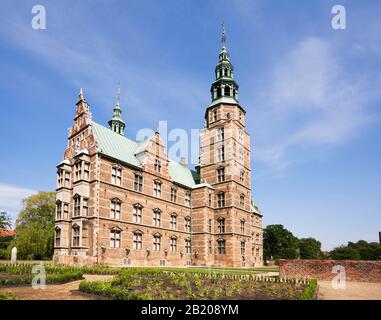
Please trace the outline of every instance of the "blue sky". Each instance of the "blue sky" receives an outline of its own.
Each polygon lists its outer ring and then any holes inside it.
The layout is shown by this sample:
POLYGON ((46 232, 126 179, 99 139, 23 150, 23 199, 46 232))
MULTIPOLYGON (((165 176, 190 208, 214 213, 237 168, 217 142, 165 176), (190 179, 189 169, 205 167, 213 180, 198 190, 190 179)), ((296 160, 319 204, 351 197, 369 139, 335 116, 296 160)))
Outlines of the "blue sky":
POLYGON ((325 249, 361 239, 375 242, 381 227, 381 130, 380 126, 381 78, 381 4, 374 1, 246 1, 181 1, 177 0, 149 1, 22 1, 4 0, 2 4, 0 27, 0 151, 0 207, 15 215, 21 207, 21 198, 37 190, 53 190, 55 186, 55 166, 61 161, 66 144, 67 128, 71 127, 79 87, 83 87, 95 121, 105 124, 110 119, 115 101, 116 82, 121 81, 121 101, 127 136, 134 138, 139 128, 157 128, 159 120, 167 120, 169 129, 181 127, 187 130, 202 127, 205 108, 210 102, 210 88, 220 47, 220 21, 225 20, 228 50, 235 68, 235 77, 240 86, 240 101, 247 111, 247 126, 252 138, 252 176, 253 194, 264 215, 264 224, 282 223, 299 237, 313 236, 321 241, 325 249), (347 30, 331 29, 331 8, 336 4, 344 4, 347 12, 347 30), (43 4, 47 12, 47 30, 33 30, 31 10, 34 4, 43 4))

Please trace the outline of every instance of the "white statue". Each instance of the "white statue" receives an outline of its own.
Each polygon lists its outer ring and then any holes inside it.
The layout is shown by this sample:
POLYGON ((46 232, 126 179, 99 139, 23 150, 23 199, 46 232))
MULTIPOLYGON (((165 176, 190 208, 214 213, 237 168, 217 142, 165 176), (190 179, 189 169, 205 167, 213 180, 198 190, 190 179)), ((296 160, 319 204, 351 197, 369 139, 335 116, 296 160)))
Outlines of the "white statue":
POLYGON ((15 247, 13 247, 11 251, 11 263, 14 264, 17 262, 17 248, 15 247))

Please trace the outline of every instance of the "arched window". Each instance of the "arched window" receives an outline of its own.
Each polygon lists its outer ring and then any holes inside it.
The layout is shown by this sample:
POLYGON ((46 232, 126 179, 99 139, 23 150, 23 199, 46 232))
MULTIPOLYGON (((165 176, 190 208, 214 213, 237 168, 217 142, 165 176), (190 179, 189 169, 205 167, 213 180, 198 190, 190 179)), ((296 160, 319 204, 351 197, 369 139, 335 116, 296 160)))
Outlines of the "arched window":
POLYGON ((226 85, 224 88, 224 95, 226 96, 230 96, 230 87, 226 85))
POLYGON ((221 97, 222 93, 221 91, 221 87, 217 87, 217 98, 221 97))

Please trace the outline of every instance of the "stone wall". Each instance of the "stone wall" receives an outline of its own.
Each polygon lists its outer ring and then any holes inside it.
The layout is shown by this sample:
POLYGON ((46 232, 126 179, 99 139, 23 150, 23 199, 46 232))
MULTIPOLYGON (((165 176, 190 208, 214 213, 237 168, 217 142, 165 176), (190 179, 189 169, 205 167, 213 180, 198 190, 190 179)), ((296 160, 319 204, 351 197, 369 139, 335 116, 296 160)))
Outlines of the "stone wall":
POLYGON ((367 261, 345 260, 279 260, 280 276, 287 276, 304 277, 315 278, 321 280, 332 280, 338 273, 333 271, 334 266, 341 266, 345 268, 346 281, 365 282, 381 282, 381 261, 367 261))

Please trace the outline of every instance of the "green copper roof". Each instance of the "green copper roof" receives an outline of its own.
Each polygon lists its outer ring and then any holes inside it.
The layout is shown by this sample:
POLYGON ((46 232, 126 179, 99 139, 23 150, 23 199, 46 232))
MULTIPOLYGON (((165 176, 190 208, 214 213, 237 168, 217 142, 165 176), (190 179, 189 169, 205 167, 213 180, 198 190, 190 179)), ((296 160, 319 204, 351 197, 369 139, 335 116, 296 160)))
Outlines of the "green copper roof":
POLYGON ((101 153, 114 158, 135 166, 142 166, 138 160, 134 155, 134 152, 137 146, 137 143, 115 132, 108 128, 106 128, 99 124, 92 122, 93 131, 101 153))
MULTIPOLYGON (((100 153, 111 157, 134 166, 141 167, 142 165, 136 157, 135 155, 145 150, 149 141, 147 140, 140 142, 135 142, 97 123, 92 122, 93 133, 97 142, 100 153)), ((192 172, 189 168, 171 160, 169 162, 169 174, 173 181, 188 187, 192 187, 196 184, 192 172)))
POLYGON ((196 184, 193 178, 192 171, 188 168, 178 163, 171 160, 169 162, 169 174, 174 181, 188 187, 192 187, 196 184))

